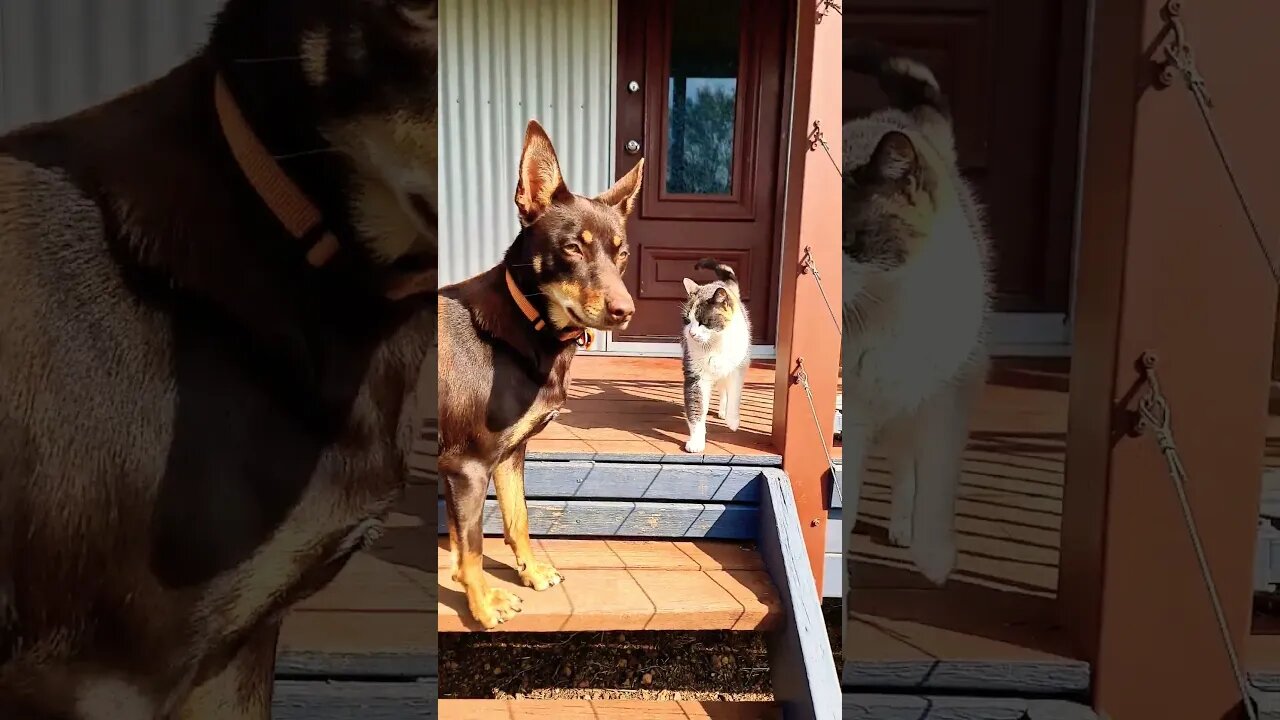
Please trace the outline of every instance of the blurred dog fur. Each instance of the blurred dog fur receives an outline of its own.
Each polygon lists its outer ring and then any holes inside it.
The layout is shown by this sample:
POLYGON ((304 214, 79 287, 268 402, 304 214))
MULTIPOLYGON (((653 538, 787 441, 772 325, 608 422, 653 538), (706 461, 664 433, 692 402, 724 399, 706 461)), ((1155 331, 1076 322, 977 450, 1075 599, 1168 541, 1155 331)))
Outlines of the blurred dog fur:
POLYGON ((99 106, 0 136, 0 475, 0 717, 13 720, 267 719, 269 710, 280 619, 293 604, 325 585, 370 538, 404 489, 413 427, 434 410, 434 382, 437 143, 437 10, 435 0, 230 0, 218 16, 207 47, 167 75, 99 106))

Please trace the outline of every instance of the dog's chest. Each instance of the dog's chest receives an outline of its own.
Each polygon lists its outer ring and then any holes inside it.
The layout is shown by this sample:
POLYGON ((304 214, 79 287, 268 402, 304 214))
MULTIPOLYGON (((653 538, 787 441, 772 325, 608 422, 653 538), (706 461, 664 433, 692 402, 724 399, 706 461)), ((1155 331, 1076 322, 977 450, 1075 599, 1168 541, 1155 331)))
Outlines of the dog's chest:
POLYGON ((541 432, 549 425, 556 420, 563 408, 567 393, 562 390, 556 392, 542 392, 538 394, 534 402, 512 427, 508 431, 506 440, 503 444, 508 447, 514 447, 520 445, 541 432))

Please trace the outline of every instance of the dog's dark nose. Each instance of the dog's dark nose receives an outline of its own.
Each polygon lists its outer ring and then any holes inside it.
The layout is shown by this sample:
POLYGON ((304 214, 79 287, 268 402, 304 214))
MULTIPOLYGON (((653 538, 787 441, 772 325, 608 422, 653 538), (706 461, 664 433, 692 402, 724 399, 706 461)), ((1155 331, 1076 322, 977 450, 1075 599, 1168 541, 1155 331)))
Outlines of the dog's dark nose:
POLYGON ((606 310, 611 320, 620 324, 629 320, 634 313, 634 302, 629 296, 625 296, 610 299, 607 303, 606 310))

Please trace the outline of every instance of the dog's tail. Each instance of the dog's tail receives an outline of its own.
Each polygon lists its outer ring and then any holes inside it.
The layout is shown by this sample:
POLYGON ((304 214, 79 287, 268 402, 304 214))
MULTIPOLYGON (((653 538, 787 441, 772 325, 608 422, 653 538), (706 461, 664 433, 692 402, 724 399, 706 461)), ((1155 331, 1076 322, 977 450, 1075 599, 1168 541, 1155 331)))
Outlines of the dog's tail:
POLYGON ((735 271, 729 266, 713 258, 704 258, 695 263, 695 269, 704 269, 713 271, 719 281, 736 291, 738 288, 738 280, 735 271))
POLYGON ((876 78, 893 106, 905 112, 915 113, 923 109, 933 110, 950 120, 950 110, 948 102, 933 72, 925 64, 897 53, 881 43, 864 39, 854 39, 845 43, 844 57, 846 70, 876 78))

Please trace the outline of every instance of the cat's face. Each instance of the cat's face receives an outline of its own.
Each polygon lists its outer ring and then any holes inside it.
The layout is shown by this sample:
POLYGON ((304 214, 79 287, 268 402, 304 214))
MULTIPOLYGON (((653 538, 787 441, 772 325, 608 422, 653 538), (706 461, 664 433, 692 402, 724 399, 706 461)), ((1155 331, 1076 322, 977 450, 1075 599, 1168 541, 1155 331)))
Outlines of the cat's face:
POLYGON ((843 252, 846 259, 864 273, 889 273, 909 263, 914 254, 924 246, 932 232, 938 210, 936 175, 909 136, 903 132, 889 131, 882 136, 865 162, 846 171, 843 192, 843 252))
POLYGON ((688 295, 682 310, 682 317, 686 332, 697 339, 706 340, 708 336, 724 331, 733 321, 739 312, 741 301, 734 292, 719 281, 700 286, 691 279, 684 278, 684 286, 688 295))

